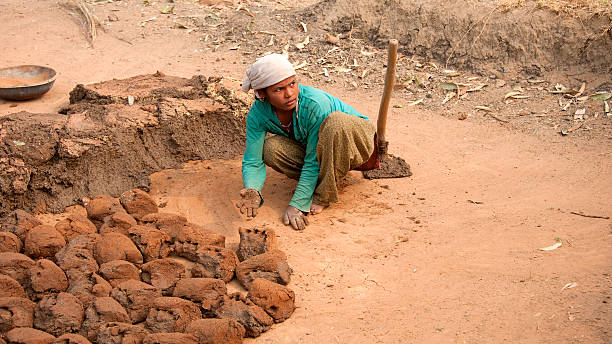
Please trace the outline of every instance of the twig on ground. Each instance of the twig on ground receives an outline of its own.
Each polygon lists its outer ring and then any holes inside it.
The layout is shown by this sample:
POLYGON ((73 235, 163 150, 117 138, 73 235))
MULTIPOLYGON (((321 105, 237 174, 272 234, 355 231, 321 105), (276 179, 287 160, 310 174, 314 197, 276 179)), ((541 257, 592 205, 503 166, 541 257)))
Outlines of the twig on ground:
POLYGON ((96 28, 99 23, 96 17, 92 14, 90 10, 85 3, 81 0, 71 0, 60 3, 60 5, 69 11, 74 15, 77 15, 79 20, 84 27, 86 35, 87 40, 91 47, 93 47, 93 44, 97 36, 96 28))
POLYGON ((486 112, 485 115, 487 115, 493 118, 498 121, 505 123, 510 123, 510 121, 502 119, 488 112, 486 112))
POLYGON ((578 212, 573 212, 573 211, 569 213, 572 214, 584 217, 590 218, 607 219, 611 219, 609 218, 611 217, 607 216, 591 215, 585 214, 578 212))

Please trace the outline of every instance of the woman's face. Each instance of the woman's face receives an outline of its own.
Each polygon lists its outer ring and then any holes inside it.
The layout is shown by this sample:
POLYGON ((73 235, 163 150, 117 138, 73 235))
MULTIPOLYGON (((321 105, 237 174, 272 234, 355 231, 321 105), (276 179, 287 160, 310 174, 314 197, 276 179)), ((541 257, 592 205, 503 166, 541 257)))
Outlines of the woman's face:
POLYGON ((267 99, 275 109, 283 111, 292 111, 296 106, 299 93, 299 88, 295 76, 292 76, 278 83, 268 87, 264 91, 267 99))

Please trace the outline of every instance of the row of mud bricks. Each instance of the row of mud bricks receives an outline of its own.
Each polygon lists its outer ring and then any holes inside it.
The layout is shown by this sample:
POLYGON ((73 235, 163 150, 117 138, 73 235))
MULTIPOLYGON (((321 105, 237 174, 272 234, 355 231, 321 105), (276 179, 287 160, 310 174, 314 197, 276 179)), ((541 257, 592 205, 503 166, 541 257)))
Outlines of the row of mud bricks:
POLYGON ((242 343, 244 337, 257 337, 273 325, 290 317, 294 310, 295 293, 287 287, 292 272, 282 251, 278 250, 274 232, 269 229, 240 229, 240 242, 236 252, 225 247, 225 237, 188 221, 180 215, 159 212, 156 204, 147 193, 134 188, 117 198, 101 195, 80 206, 69 207, 64 218, 53 226, 47 225, 25 211, 15 210, 1 225, 0 242, 0 343, 147 343, 242 343), (228 293, 227 284, 235 277, 249 293, 228 293))

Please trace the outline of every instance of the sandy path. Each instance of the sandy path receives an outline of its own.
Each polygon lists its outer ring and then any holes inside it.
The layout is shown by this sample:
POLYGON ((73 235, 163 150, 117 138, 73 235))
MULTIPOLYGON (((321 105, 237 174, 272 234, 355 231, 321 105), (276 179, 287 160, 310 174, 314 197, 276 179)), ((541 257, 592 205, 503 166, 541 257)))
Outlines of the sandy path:
MULTIPOLYGON (((400 180, 366 181, 352 173, 341 196, 342 202, 317 216, 305 232, 293 232, 278 220, 296 184, 271 171, 264 192, 266 203, 255 221, 245 222, 232 205, 241 186, 239 161, 193 162, 181 170, 163 171, 153 176, 152 194, 161 201, 167 201, 166 211, 183 213, 191 220, 228 235, 235 244, 238 226, 264 225, 274 228, 295 272, 291 286, 296 291, 299 307, 293 317, 251 342, 262 343, 445 343, 554 342, 605 343, 611 341, 612 319, 610 312, 612 261, 611 220, 587 218, 568 213, 572 211, 612 217, 612 153, 608 145, 592 146, 587 142, 567 143, 554 136, 545 141, 496 126, 442 118, 435 114, 405 109, 393 109, 388 136, 393 154, 406 158, 413 167, 414 177, 400 180), (554 243, 560 237, 564 246, 550 253, 537 250, 554 243), (569 282, 577 282, 577 287, 561 290, 569 282)), ((2 62, 8 65, 31 63, 48 64, 59 70, 55 87, 39 101, 14 103, 0 101, 0 114, 21 110, 54 111, 67 101, 67 93, 77 84, 161 71, 185 77, 198 73, 242 78, 243 60, 227 53, 195 54, 199 39, 180 30, 147 31, 134 24, 130 32, 124 18, 112 25, 126 25, 122 33, 132 44, 101 33, 94 49, 87 48, 73 21, 51 1, 23 2, 10 0, 0 18, 7 33, 2 62)), ((340 91, 323 87, 367 114, 377 113, 378 94, 340 91)))

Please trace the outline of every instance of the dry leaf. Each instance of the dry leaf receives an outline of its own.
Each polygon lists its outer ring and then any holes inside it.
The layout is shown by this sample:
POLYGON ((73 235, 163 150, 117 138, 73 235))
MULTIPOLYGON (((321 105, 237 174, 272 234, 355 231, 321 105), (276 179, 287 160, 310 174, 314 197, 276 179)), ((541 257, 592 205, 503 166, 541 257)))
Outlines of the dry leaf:
POLYGON ((467 89, 467 92, 474 92, 482 90, 483 88, 487 86, 486 84, 483 84, 479 85, 473 88, 467 89))
POLYGON ((586 86, 585 82, 583 82, 579 90, 573 97, 576 98, 580 96, 581 96, 584 91, 586 86))
POLYGON ((307 33, 308 29, 307 31, 307 27, 305 23, 301 22, 300 23, 303 29, 304 33, 307 33))
POLYGON ((414 106, 423 102, 425 100, 422 98, 420 99, 419 99, 415 101, 408 103, 407 106, 414 106))
POLYGON ((442 83, 440 84, 441 88, 442 88, 449 91, 456 90, 459 88, 457 84, 453 83, 442 83))
POLYGON ((583 109, 579 109, 575 111, 575 115, 582 115, 586 114, 586 108, 581 108, 583 109))
POLYGON ((295 44, 296 48, 300 50, 304 49, 309 43, 310 41, 310 39, 308 35, 303 42, 295 44))
POLYGON ((456 93, 452 92, 453 93, 448 93, 442 102, 442 104, 444 104, 451 100, 452 98, 456 96, 456 93))
POLYGON ((302 64, 294 65, 294 69, 297 70, 302 68, 308 65, 308 64, 305 60, 304 62, 300 63, 302 64))
MULTIPOLYGON (((340 38, 336 36, 333 36, 328 33, 326 33, 326 42, 327 42, 331 44, 338 45, 340 41, 340 38)), ((361 53, 365 55, 363 51, 361 53)))
POLYGON ((565 284, 561 290, 570 289, 575 287, 578 286, 577 282, 573 282, 565 284))
POLYGON ((541 248, 538 250, 545 251, 551 251, 556 249, 562 246, 562 242, 560 241, 552 245, 547 247, 541 248))
POLYGON ((604 92, 606 93, 599 93, 593 94, 589 96, 592 100, 601 101, 605 101, 611 98, 612 98, 612 93, 608 92, 604 92))
POLYGON ((476 109, 488 112, 492 112, 492 111, 489 107, 485 106, 475 106, 476 109))

